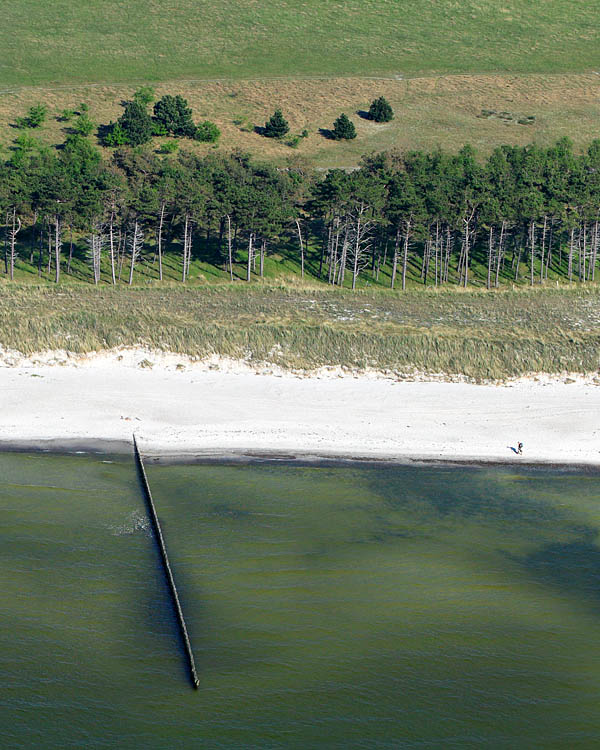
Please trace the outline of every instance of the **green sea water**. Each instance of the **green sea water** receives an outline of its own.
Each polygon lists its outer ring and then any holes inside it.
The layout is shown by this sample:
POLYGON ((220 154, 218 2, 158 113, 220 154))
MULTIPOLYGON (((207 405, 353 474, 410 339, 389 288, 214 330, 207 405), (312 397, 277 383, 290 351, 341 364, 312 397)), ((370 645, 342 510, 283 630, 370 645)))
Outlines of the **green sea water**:
POLYGON ((592 749, 600 747, 600 477, 588 473, 541 470, 419 467, 303 466, 274 464, 149 466, 148 471, 196 657, 201 688, 191 689, 180 638, 132 460, 100 455, 0 454, 0 748, 237 749, 403 748, 592 749))

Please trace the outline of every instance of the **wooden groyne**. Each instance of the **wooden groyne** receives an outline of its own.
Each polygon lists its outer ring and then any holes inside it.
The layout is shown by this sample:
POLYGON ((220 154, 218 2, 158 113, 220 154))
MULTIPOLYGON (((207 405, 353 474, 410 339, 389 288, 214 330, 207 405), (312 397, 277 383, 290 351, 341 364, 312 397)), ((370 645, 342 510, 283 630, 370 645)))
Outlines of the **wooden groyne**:
POLYGON ((142 458, 138 448, 136 438, 133 434, 133 447, 140 480, 143 488, 151 520, 160 551, 164 570, 179 625, 184 647, 186 653, 192 681, 195 688, 199 688, 199 683, 192 649, 185 621, 176 586, 172 572, 164 539, 147 478, 142 458))

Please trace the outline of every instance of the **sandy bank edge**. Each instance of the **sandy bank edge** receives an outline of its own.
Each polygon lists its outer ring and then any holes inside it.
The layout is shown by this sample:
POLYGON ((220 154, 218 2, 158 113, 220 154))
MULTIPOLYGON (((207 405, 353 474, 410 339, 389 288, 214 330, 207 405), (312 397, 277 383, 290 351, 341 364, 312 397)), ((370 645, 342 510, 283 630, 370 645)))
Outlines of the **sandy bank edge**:
POLYGON ((416 382, 445 382, 503 386, 523 382, 560 383, 576 383, 600 386, 600 371, 587 373, 567 371, 553 373, 530 372, 517 377, 502 379, 491 379, 478 381, 464 374, 414 370, 406 371, 381 368, 353 368, 329 365, 311 369, 286 368, 274 363, 242 359, 236 359, 214 354, 206 357, 194 357, 184 354, 139 347, 120 347, 83 353, 60 350, 49 350, 28 354, 0 346, 0 368, 12 367, 29 369, 44 366, 78 368, 112 364, 120 366, 171 371, 218 372, 238 374, 273 375, 277 377, 310 378, 323 379, 358 378, 416 382))
POLYGON ((173 355, 133 349, 70 358, 61 366, 60 353, 52 353, 53 359, 23 358, 0 366, 0 449, 75 452, 129 453, 134 431, 146 456, 162 461, 302 461, 422 464, 429 463, 567 466, 591 467, 600 465, 600 388, 588 377, 535 376, 497 385, 425 379, 401 379, 377 372, 355 373, 324 371, 311 376, 217 358, 198 362, 173 355), (515 455, 517 441, 525 443, 524 456, 515 455))

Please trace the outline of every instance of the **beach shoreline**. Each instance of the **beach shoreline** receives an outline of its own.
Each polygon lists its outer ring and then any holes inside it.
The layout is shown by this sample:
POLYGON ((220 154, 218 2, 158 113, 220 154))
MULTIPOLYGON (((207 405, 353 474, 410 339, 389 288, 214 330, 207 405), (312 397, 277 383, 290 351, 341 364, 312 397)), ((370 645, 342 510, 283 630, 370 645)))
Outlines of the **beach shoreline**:
MULTIPOLYGON (((267 451, 259 453, 242 451, 232 452, 213 450, 204 453, 183 450, 175 453, 155 452, 145 452, 143 446, 139 446, 146 465, 175 466, 197 465, 216 466, 280 465, 286 466, 328 468, 358 467, 378 469, 405 467, 415 467, 443 469, 518 469, 531 471, 540 470, 570 473, 600 474, 600 462, 559 462, 550 460, 488 459, 464 456, 444 458, 429 456, 387 456, 348 454, 344 455, 301 452, 280 454, 276 451, 267 451)), ((31 455, 79 455, 96 456, 107 462, 131 456, 133 461, 133 434, 131 441, 90 440, 82 441, 47 440, 43 441, 0 441, 0 454, 20 453, 31 455)))
POLYGON ((323 464, 355 462, 375 464, 515 465, 591 469, 600 466, 600 389, 591 376, 539 375, 499 385, 469 383, 417 374, 414 380, 375 371, 356 373, 330 368, 312 373, 282 371, 274 367, 214 358, 197 362, 178 355, 132 349, 78 357, 59 351, 27 357, 5 352, 0 365, 0 450, 119 453, 129 453, 134 432, 147 461, 174 462, 241 462, 260 461, 323 464), (523 456, 514 453, 518 441, 524 442, 523 456))

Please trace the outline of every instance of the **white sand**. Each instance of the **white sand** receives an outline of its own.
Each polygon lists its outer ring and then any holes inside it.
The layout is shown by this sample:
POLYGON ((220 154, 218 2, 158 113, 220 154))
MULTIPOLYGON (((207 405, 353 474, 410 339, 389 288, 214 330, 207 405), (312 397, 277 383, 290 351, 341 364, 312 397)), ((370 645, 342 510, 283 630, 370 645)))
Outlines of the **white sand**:
POLYGON ((240 363, 191 363, 182 357, 133 351, 108 353, 77 360, 60 353, 29 359, 4 353, 0 365, 0 442, 43 445, 48 440, 86 444, 98 440, 129 440, 134 430, 145 453, 222 455, 228 453, 269 452, 337 456, 577 463, 600 464, 600 387, 582 378, 568 384, 556 379, 526 380, 505 386, 439 382, 400 382, 373 374, 354 377, 331 372, 308 378, 273 371, 259 374, 240 363), (520 439, 525 446, 522 458, 510 450, 520 439), (144 358, 154 363, 152 367, 139 367, 144 358))

